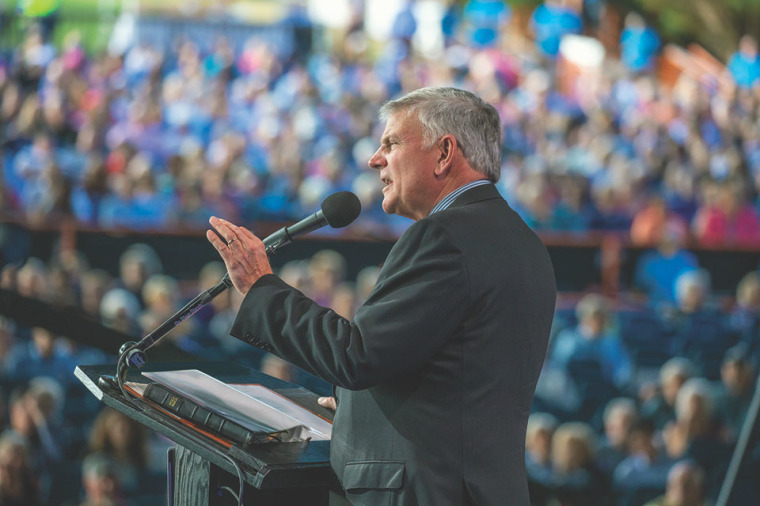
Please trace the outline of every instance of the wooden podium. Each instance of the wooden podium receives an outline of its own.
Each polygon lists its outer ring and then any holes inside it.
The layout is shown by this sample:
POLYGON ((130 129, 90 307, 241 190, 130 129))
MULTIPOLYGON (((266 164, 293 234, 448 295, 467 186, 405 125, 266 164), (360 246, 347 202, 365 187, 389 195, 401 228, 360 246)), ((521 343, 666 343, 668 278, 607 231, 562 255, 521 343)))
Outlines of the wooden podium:
MULTIPOLYGON (((136 405, 125 400, 120 390, 112 388, 98 380, 103 376, 114 376, 115 365, 78 366, 74 374, 100 401, 177 443, 169 452, 167 471, 167 504, 172 505, 204 505, 219 506, 236 504, 230 491, 237 493, 239 485, 237 474, 233 465, 226 457, 234 459, 240 466, 245 477, 244 503, 269 506, 308 505, 327 505, 331 487, 335 484, 329 463, 329 441, 314 441, 294 443, 265 443, 245 449, 235 446, 228 448, 143 401, 136 405)), ((315 394, 301 387, 275 378, 233 362, 148 363, 142 370, 149 371, 163 371, 189 369, 197 369, 227 383, 261 384, 326 418, 332 419, 332 413, 317 404, 315 394)), ((127 381, 148 382, 137 370, 129 370, 127 381)))

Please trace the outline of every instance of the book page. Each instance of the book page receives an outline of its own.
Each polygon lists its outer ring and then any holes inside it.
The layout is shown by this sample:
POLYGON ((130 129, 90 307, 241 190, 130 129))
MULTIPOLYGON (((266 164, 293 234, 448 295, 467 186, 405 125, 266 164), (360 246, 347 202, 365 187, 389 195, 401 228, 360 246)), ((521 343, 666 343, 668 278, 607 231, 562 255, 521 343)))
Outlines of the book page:
POLYGON ((320 434, 325 439, 330 439, 332 427, 332 423, 302 406, 271 390, 259 384, 230 384, 229 386, 254 399, 261 401, 294 421, 296 425, 301 424, 306 426, 313 432, 320 434))
POLYGON ((331 432, 324 427, 325 422, 331 430, 331 424, 297 404, 260 385, 244 385, 259 387, 252 390, 240 391, 241 385, 232 386, 198 370, 186 370, 155 372, 143 372, 142 375, 160 384, 210 410, 252 431, 259 431, 263 428, 269 432, 285 430, 301 425, 306 426, 304 437, 316 440, 329 440, 331 432))

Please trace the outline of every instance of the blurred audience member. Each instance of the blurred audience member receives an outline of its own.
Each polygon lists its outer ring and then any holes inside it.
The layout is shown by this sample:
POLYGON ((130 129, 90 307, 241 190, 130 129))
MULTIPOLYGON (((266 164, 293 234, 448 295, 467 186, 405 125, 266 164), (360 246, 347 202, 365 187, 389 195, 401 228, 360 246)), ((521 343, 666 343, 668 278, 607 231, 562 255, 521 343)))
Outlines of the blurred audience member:
POLYGON ((613 488, 625 504, 637 504, 633 499, 649 498, 657 496, 660 491, 664 491, 666 487, 666 476, 674 461, 668 457, 658 443, 657 436, 654 425, 651 420, 641 419, 631 426, 627 440, 628 455, 615 469, 613 479, 613 488))
POLYGON ((62 434, 57 430, 52 420, 55 410, 51 406, 63 396, 58 388, 58 399, 52 399, 53 394, 49 394, 39 388, 29 388, 13 390, 9 403, 10 419, 10 431, 22 439, 26 448, 26 462, 29 468, 37 478, 38 493, 48 489, 53 471, 61 462, 63 457, 62 442, 62 434))
POLYGON ((499 38, 509 21, 511 16, 511 10, 509 5, 499 0, 468 0, 463 11, 463 19, 470 43, 474 48, 493 47, 498 45, 499 38))
POLYGON ((368 266, 359 271, 356 278, 356 303, 357 307, 364 302, 375 287, 380 270, 380 268, 375 266, 368 266))
POLYGON ((646 205, 634 214, 630 232, 632 243, 639 245, 647 246, 660 243, 666 234, 671 236, 675 235, 675 239, 679 239, 678 245, 682 247, 688 232, 688 225, 680 216, 668 210, 665 200, 659 194, 649 198, 646 205))
POLYGON ((596 294, 587 294, 578 303, 576 309, 578 323, 575 328, 562 330, 557 336, 550 353, 550 365, 565 370, 571 361, 579 359, 593 360, 598 362, 604 378, 608 381, 622 387, 627 385, 632 373, 632 367, 629 355, 610 325, 611 309, 609 301, 603 296, 596 294))
POLYGON ((102 410, 95 420, 90 433, 89 454, 109 456, 115 463, 123 490, 126 495, 131 496, 141 493, 140 486, 141 482, 149 471, 149 451, 148 447, 149 439, 146 427, 138 422, 115 410, 107 407, 102 410))
POLYGON ((149 246, 145 244, 139 243, 130 246, 121 256, 119 261, 120 265, 120 281, 125 289, 132 293, 140 303, 141 307, 144 307, 144 303, 141 297, 144 283, 152 276, 163 272, 163 268, 160 260, 156 252, 149 246))
MULTIPOLYGON (((232 291, 227 290, 213 299, 210 303, 199 310, 193 317, 193 322, 198 324, 203 331, 208 331, 208 327, 212 318, 216 315, 224 312, 229 308, 232 291)), ((199 293, 212 288, 218 284, 226 274, 226 270, 222 262, 213 261, 204 265, 201 269, 198 276, 197 291, 199 293)))
POLYGON ((713 415, 715 396, 714 390, 709 382, 703 378, 692 378, 685 382, 679 391, 676 400, 676 421, 685 424, 690 437, 715 434, 715 422, 713 415))
POLYGON ((661 43, 660 38, 656 31, 645 23, 643 19, 638 13, 630 12, 625 16, 625 27, 621 35, 620 45, 621 47, 621 60, 628 69, 634 72, 648 72, 656 69, 656 57, 661 43))
POLYGON ((552 442, 552 452, 553 474, 552 484, 554 493, 560 504, 571 506, 591 506, 605 504, 608 492, 607 484, 594 467, 594 461, 596 446, 596 437, 591 427, 584 423, 578 422, 569 422, 559 426, 556 430, 552 442))
POLYGON ((693 317, 707 313, 714 315, 715 313, 708 303, 711 295, 711 283, 710 274, 703 269, 685 271, 676 278, 675 287, 676 307, 662 307, 664 322, 676 330, 682 327, 693 317))
POLYGON ((124 501, 121 496, 119 467, 109 455, 93 453, 85 457, 82 463, 82 482, 85 498, 78 506, 114 506, 123 505, 124 501))
POLYGON ((703 471, 695 464, 689 461, 685 461, 674 465, 668 474, 667 483, 667 487, 665 495, 648 502, 645 506, 709 506, 705 496, 705 480, 703 471))
POLYGON ((299 260, 297 261, 291 261, 282 266, 279 274, 282 279, 295 288, 303 292, 307 292, 310 290, 309 265, 306 261, 299 260))
POLYGON ((760 246, 760 219, 754 207, 746 201, 743 189, 733 184, 724 183, 719 185, 708 185, 704 193, 704 203, 698 210, 693 222, 694 233, 698 241, 704 246, 760 246))
POLYGON ((536 505, 545 505, 552 499, 554 486, 554 474, 551 456, 553 434, 559 424, 557 418, 548 413, 535 412, 531 414, 528 420, 526 436, 526 442, 525 465, 528 478, 531 504, 536 505))
POLYGON ((526 468, 530 479, 536 481, 547 484, 551 475, 552 468, 551 453, 553 435, 559 423, 556 417, 548 413, 532 413, 528 420, 526 436, 526 468))
MULTIPOLYGON (((144 309, 140 316, 140 320, 141 334, 144 335, 148 333, 173 315, 177 309, 177 300, 181 295, 179 285, 175 279, 169 276, 161 274, 154 274, 147 279, 143 285, 141 292, 144 309)), ((180 331, 186 331, 186 327, 178 329, 174 328, 173 335, 180 331)))
POLYGON ((48 301, 51 298, 47 266, 41 260, 32 257, 27 259, 23 266, 16 272, 16 289, 20 295, 44 301, 48 301))
POLYGON ((0 315, 0 378, 6 378, 9 374, 8 367, 10 355, 14 346, 15 336, 15 326, 11 320, 0 315))
POLYGON ((695 367, 689 360, 681 357, 674 357, 666 362, 661 368, 659 376, 659 390, 653 395, 643 400, 640 413, 643 418, 651 420, 657 430, 661 430, 670 422, 675 420, 675 406, 677 397, 683 384, 695 376, 695 367))
POLYGON ((596 467, 610 479, 613 473, 620 462, 628 456, 628 439, 631 428, 638 420, 638 410, 634 400, 627 398, 615 398, 607 403, 603 414, 604 435, 598 447, 596 455, 596 467))
POLYGON ((110 290, 102 297, 99 310, 101 322, 105 325, 127 334, 137 335, 139 330, 137 319, 140 313, 140 303, 136 296, 128 290, 121 288, 115 288, 110 290))
POLYGON ((711 299, 710 275, 704 270, 685 272, 676 280, 677 305, 674 309, 663 308, 662 317, 671 339, 671 351, 674 355, 683 356, 691 359, 697 367, 700 374, 711 380, 719 380, 721 360, 726 351, 736 343, 737 337, 731 330, 727 319, 711 299))
POLYGON ((308 265, 309 285, 309 295, 320 304, 326 307, 331 307, 332 301, 336 287, 344 280, 346 269, 346 262, 342 255, 332 250, 322 250, 313 255, 308 265))
POLYGON ((723 360, 721 371, 721 383, 717 386, 716 403, 716 416, 725 431, 725 438, 729 441, 735 441, 739 436, 752 400, 755 389, 756 370, 749 359, 746 349, 742 344, 728 350, 723 360))
POLYGON ((730 455, 730 448, 720 439, 721 429, 714 415, 715 393, 711 383, 703 378, 692 378, 683 385, 676 400, 676 421, 666 426, 663 432, 663 439, 669 457, 678 460, 686 458, 696 461, 706 474, 705 493, 709 496, 716 494, 724 476, 730 455))
POLYGON ((757 371, 760 366, 760 274, 754 271, 745 275, 737 285, 736 294, 736 304, 729 318, 729 327, 737 336, 746 349, 749 359, 757 371))
POLYGON ((356 291, 353 284, 344 282, 337 286, 334 291, 330 307, 338 314, 349 320, 353 320, 355 312, 358 307, 356 300, 356 291))
POLYGON ((581 33, 583 26, 579 13, 567 6, 570 2, 566 0, 546 0, 543 4, 539 5, 534 11, 531 18, 531 27, 533 31, 537 47, 540 53, 547 58, 553 59, 557 57, 561 40, 564 35, 581 33))
POLYGON ((26 382, 35 377, 43 376, 53 378, 62 385, 69 386, 74 380, 73 371, 76 365, 76 359, 67 348, 64 342, 45 329, 35 326, 31 331, 31 339, 28 343, 20 341, 13 347, 7 362, 7 372, 9 377, 18 382, 26 382))
POLYGON ((730 58, 728 62, 727 67, 737 86, 747 89, 754 87, 760 79, 760 57, 758 50, 757 42, 753 36, 749 35, 744 35, 739 42, 739 49, 730 58))
POLYGON ((112 280, 108 273, 100 269, 93 269, 83 273, 80 282, 80 294, 81 306, 84 312, 89 316, 100 319, 100 305, 104 296, 108 290, 108 287, 112 284, 112 280))
POLYGON ((35 472, 30 466, 27 445, 22 436, 12 432, 5 432, 0 437, 0 503, 4 506, 35 506, 40 504, 39 498, 38 483, 35 472))
POLYGON ((695 255, 683 249, 687 235, 685 224, 677 220, 666 221, 665 221, 659 234, 653 234, 651 239, 657 238, 657 249, 643 254, 637 263, 634 275, 634 287, 641 289, 648 297, 651 305, 655 305, 662 302, 674 304, 676 297, 676 281, 681 274, 698 269, 698 263, 695 255))

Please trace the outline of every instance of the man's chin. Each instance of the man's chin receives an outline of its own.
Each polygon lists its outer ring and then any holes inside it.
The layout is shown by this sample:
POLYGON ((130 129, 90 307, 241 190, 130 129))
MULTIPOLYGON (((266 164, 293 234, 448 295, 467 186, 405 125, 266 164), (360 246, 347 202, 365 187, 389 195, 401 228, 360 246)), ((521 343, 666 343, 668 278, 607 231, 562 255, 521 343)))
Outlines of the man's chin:
POLYGON ((395 207, 391 201, 386 197, 385 197, 382 202, 382 207, 383 211, 387 214, 395 214, 395 207))

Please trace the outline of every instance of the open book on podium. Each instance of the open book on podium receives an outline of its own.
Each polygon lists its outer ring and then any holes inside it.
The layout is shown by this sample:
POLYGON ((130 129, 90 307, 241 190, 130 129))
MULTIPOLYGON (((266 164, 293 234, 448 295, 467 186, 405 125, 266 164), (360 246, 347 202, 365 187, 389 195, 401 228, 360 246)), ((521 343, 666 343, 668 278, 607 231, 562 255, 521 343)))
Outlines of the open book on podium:
POLYGON ((133 392, 176 419, 195 428, 225 446, 234 444, 246 447, 268 442, 287 442, 317 440, 329 440, 333 423, 261 384, 227 384, 197 369, 179 370, 141 373, 152 383, 127 382, 125 386, 133 392))

